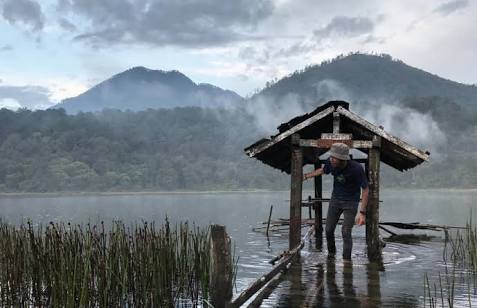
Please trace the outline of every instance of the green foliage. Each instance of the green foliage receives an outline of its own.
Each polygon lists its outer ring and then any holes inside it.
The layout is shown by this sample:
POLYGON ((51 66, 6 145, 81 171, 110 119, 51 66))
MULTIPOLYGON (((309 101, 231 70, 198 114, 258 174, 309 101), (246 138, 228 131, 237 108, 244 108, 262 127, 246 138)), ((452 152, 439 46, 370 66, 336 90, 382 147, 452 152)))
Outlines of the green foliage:
POLYGON ((15 112, 4 109, 0 110, 0 192, 111 191, 204 190, 221 190, 271 188, 285 188, 288 183, 287 177, 272 169, 246 157, 242 149, 259 138, 252 117, 246 113, 239 111, 213 110, 190 107, 169 110, 163 109, 138 112, 107 110, 97 114, 87 113, 68 115, 62 110, 33 111, 21 110, 15 112))

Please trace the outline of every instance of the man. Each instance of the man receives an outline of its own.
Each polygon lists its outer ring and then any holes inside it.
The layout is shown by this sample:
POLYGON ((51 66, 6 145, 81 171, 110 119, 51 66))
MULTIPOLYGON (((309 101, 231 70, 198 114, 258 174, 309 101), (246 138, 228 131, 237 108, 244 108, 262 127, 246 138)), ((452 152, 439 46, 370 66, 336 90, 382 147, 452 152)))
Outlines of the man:
POLYGON ((365 223, 369 189, 367 179, 363 167, 358 163, 350 159, 348 145, 341 143, 334 143, 330 149, 330 157, 325 163, 323 167, 304 174, 304 180, 324 174, 332 174, 334 178, 332 195, 329 205, 326 222, 326 233, 328 252, 329 257, 334 257, 336 250, 334 233, 341 214, 345 215, 342 226, 343 248, 343 261, 351 261, 352 240, 351 233, 355 220, 358 225, 364 225, 365 223), (358 207, 361 194, 361 207, 358 214, 358 207))

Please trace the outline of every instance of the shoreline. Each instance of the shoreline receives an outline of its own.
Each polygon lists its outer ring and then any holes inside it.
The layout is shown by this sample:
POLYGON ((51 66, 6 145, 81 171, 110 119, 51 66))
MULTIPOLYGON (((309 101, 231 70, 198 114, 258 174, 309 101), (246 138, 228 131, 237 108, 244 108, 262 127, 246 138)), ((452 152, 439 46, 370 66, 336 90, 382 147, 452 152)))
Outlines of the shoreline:
MULTIPOLYGON (((188 191, 132 191, 110 192, 43 192, 45 193, 37 192, 26 192, 4 193, 0 193, 0 198, 31 197, 66 197, 89 196, 124 196, 171 195, 216 194, 226 194, 249 193, 276 193, 289 192, 289 190, 274 190, 259 189, 255 190, 217 190, 195 191, 192 190, 188 191)), ((477 188, 385 188, 380 191, 405 191, 428 192, 449 192, 453 193, 464 192, 477 192, 477 188)), ((313 190, 304 189, 303 192, 313 192, 313 190)))

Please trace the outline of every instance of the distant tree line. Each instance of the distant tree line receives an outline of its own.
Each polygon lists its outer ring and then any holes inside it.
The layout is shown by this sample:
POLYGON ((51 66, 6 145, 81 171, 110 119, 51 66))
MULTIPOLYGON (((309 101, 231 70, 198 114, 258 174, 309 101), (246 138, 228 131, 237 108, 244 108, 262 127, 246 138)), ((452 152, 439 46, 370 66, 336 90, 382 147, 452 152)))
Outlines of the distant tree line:
MULTIPOLYGON (((214 190, 259 189, 289 189, 289 176, 244 155, 243 148, 264 137, 256 127, 253 116, 239 109, 231 110, 202 109, 196 106, 171 109, 149 110, 138 112, 108 110, 98 113, 84 113, 69 115, 62 110, 33 111, 22 109, 15 111, 0 109, 0 192, 118 191, 214 190)), ((402 100, 402 105, 420 112, 429 113, 447 135, 447 143, 441 146, 439 158, 431 156, 431 161, 405 173, 396 172, 384 166, 382 170, 382 183, 386 187, 477 187, 477 115, 448 99, 436 97, 419 97, 402 100)))
POLYGON ((244 113, 186 107, 169 110, 149 110, 141 112, 125 112, 113 110, 106 110, 100 113, 81 113, 77 115, 68 115, 62 110, 31 111, 27 110, 12 111, 5 109, 0 110, 0 191, 9 192, 89 191, 152 190, 223 190, 265 188, 272 189, 283 188, 287 180, 280 173, 246 157, 242 149, 257 140, 257 133, 250 116, 244 113))

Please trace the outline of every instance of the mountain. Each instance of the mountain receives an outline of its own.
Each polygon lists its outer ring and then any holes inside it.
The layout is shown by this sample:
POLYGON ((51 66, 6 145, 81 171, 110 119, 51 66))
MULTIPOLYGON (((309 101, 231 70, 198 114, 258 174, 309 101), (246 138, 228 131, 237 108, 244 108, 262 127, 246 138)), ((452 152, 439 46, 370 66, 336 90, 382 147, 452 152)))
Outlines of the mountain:
POLYGON ((222 107, 237 104, 244 99, 236 93, 208 84, 197 84, 183 74, 177 71, 150 70, 144 67, 135 67, 116 75, 102 82, 76 97, 66 99, 52 108, 63 108, 69 113, 76 113, 80 111, 100 111, 104 109, 113 109, 137 111, 148 109, 170 108, 186 106, 213 107, 222 107))
POLYGON ((291 101, 300 104, 307 109, 320 103, 335 99, 343 99, 353 103, 364 101, 375 103, 393 104, 410 97, 439 97, 448 99, 460 105, 477 110, 477 87, 473 85, 466 85, 442 78, 438 76, 408 65, 399 60, 394 60, 390 55, 375 55, 356 53, 345 56, 340 56, 332 60, 322 62, 321 64, 307 67, 275 82, 267 83, 266 87, 251 97, 251 103, 264 99, 283 105, 289 105, 291 101))

